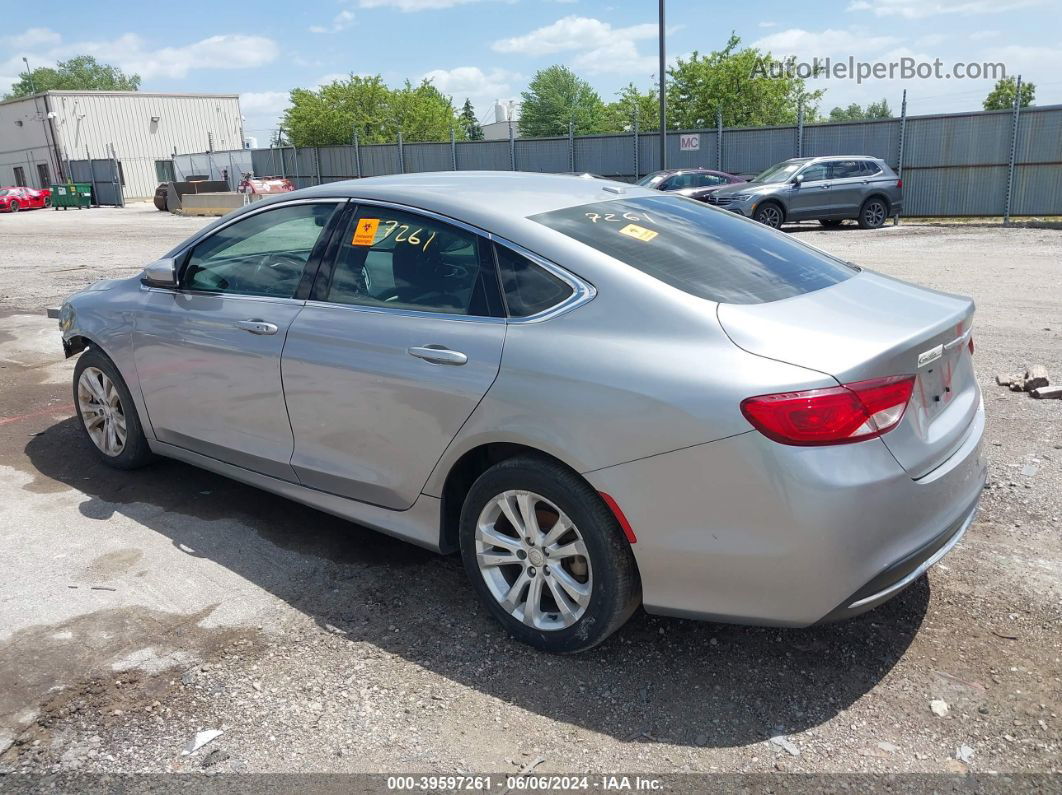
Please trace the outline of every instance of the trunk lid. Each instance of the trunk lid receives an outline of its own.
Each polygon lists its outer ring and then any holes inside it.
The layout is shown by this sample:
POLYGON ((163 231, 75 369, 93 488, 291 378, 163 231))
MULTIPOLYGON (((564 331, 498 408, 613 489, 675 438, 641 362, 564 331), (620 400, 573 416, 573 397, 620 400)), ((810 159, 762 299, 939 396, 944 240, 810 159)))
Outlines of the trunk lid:
POLYGON ((969 343, 974 304, 971 299, 930 290, 866 271, 836 285, 792 298, 761 304, 718 304, 719 322, 734 343, 750 353, 827 373, 843 384, 885 376, 915 374, 916 380, 912 398, 899 425, 880 438, 913 479, 922 477, 947 459, 964 442, 980 404, 980 394, 975 377, 969 343))

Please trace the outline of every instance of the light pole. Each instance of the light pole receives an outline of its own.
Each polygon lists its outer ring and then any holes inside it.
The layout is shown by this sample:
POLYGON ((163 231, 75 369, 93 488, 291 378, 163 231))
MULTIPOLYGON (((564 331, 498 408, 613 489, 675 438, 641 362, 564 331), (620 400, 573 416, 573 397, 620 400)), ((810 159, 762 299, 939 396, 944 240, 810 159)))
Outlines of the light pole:
POLYGON ((27 77, 28 78, 31 90, 31 93, 36 94, 36 90, 32 75, 32 72, 28 63, 28 59, 24 56, 22 59, 26 67, 27 77))
POLYGON ((665 0, 659 0, 659 104, 660 128, 660 170, 666 169, 666 102, 665 85, 666 81, 665 64, 665 0))

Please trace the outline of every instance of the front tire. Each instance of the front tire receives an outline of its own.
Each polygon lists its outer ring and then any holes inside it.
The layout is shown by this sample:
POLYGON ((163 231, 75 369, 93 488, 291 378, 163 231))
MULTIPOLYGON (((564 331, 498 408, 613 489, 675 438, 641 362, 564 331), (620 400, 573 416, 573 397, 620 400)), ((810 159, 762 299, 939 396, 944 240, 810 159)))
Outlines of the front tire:
POLYGON ((11 213, 17 213, 20 209, 20 204, 16 201, 12 201, 10 204, 9 209, 11 213))
POLYGON ((73 382, 74 404, 83 430, 98 458, 109 467, 125 470, 139 468, 150 462, 153 458, 129 390, 113 362, 100 351, 90 347, 79 359, 75 368, 73 382))
POLYGON ((858 221, 860 227, 864 229, 875 229, 881 227, 888 215, 888 208, 884 200, 876 197, 871 197, 864 202, 859 212, 858 221))
POLYGON ((764 202, 754 213, 753 219, 769 227, 777 229, 781 227, 784 219, 784 214, 781 206, 773 202, 764 202))
POLYGON ((545 458, 522 456, 499 462, 480 476, 468 492, 461 513, 459 533, 461 552, 467 576, 492 615, 518 640, 545 651, 571 654, 594 648, 622 626, 640 603, 641 589, 633 554, 613 514, 593 489, 582 478, 559 463, 545 458))

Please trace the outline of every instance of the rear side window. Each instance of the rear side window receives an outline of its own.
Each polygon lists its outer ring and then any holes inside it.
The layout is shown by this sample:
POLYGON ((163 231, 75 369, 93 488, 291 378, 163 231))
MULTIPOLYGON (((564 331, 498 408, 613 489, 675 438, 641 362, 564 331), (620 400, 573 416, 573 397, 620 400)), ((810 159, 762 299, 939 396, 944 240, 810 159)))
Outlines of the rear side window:
POLYGON ((849 279, 858 269, 772 229, 683 197, 662 195, 658 197, 637 197, 570 207, 529 217, 533 220, 690 294, 721 303, 750 304, 770 302, 811 292, 849 279))
POLYGON ((509 317, 527 317, 541 313, 567 300, 573 293, 573 288, 564 281, 522 255, 502 246, 495 246, 499 270, 499 276, 509 317))

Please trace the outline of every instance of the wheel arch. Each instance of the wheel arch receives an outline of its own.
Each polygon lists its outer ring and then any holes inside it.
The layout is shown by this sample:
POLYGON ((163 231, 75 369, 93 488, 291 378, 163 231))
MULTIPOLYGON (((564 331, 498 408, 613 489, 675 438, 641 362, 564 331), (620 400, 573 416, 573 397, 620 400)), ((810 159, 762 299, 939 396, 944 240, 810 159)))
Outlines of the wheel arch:
POLYGON ((445 553, 458 549, 458 535, 460 515, 466 495, 476 479, 492 466, 505 460, 520 456, 531 456, 546 459, 564 467, 581 479, 585 480, 576 467, 554 454, 535 446, 521 442, 500 440, 484 442, 464 451, 448 467, 438 489, 441 496, 440 517, 440 549, 445 553))
POLYGON ((886 218, 891 212, 891 202, 888 197, 884 192, 876 191, 866 197, 860 205, 860 213, 865 204, 873 199, 880 199, 884 204, 886 208, 886 218))
POLYGON ((788 208, 783 200, 775 196, 769 196, 758 203, 756 209, 757 211, 765 205, 768 204, 772 204, 778 207, 782 213, 782 222, 785 222, 788 218, 788 208))

